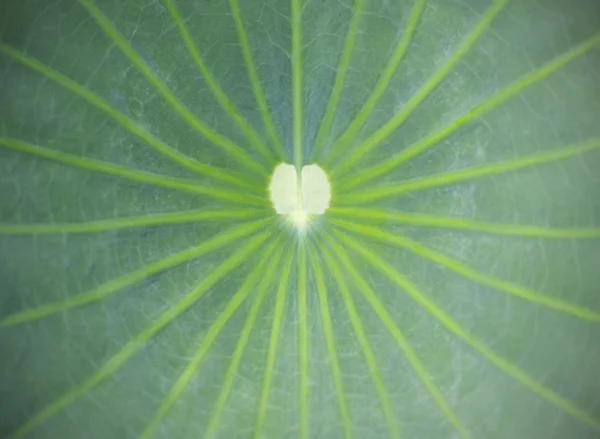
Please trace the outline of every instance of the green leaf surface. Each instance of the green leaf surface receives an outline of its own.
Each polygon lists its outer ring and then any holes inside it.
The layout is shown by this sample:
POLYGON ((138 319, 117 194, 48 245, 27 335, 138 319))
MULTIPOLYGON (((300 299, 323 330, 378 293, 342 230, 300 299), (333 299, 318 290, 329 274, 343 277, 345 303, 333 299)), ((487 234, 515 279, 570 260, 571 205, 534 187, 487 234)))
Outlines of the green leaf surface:
POLYGON ((594 439, 600 432, 600 4, 594 0, 346 0, 334 2, 315 0, 4 0, 0 10, 0 438, 171 439, 389 438, 594 439), (316 163, 329 174, 332 192, 331 207, 302 230, 272 208, 268 188, 274 167, 282 161, 300 166, 316 163))

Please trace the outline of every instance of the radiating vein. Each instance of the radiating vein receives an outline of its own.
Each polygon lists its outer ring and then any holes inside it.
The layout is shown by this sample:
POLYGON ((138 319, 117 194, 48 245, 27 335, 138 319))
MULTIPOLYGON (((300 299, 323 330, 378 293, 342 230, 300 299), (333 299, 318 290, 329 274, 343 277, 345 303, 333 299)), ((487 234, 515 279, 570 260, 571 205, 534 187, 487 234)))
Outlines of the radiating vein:
POLYGON ((538 83, 572 61, 586 54, 600 44, 600 32, 589 39, 551 61, 542 67, 523 77, 504 89, 498 92, 486 101, 468 111, 462 116, 430 135, 394 155, 380 164, 348 177, 341 180, 338 185, 340 191, 345 191, 364 184, 376 178, 386 174, 415 157, 433 147, 456 132, 463 127, 478 119, 527 88, 538 83))
POLYGON ((360 315, 356 309, 345 279, 345 274, 325 246, 321 246, 320 249, 326 264, 328 271, 332 273, 341 294, 350 318, 351 323, 361 348, 371 375, 372 380, 377 392, 382 411, 388 425, 391 439, 397 439, 400 437, 396 420, 391 406, 390 399, 380 373, 376 358, 370 346, 360 315))
POLYGON ((126 229, 152 227, 184 224, 198 222, 207 222, 236 221, 252 219, 269 215, 270 211, 265 209, 246 208, 244 209, 229 209, 207 210, 202 209, 160 214, 152 214, 141 216, 88 221, 76 223, 68 223, 0 224, 0 234, 15 235, 73 234, 93 233, 126 229))
POLYGON ((289 252, 283 271, 279 277, 276 301, 270 336, 266 362, 257 413, 256 422, 253 435, 253 439, 261 439, 263 436, 263 428, 266 416, 271 385, 273 378, 281 327, 285 312, 286 296, 290 287, 289 282, 293 259, 293 252, 289 252))
POLYGON ((328 352, 331 371, 333 379, 336 397, 338 403, 345 439, 353 439, 352 422, 346 398, 346 394, 344 388, 342 372, 340 367, 332 321, 329 309, 328 293, 324 278, 323 270, 321 268, 321 262, 317 260, 318 254, 313 246, 309 246, 309 250, 310 260, 315 279, 324 334, 328 352))
POLYGON ((13 439, 19 439, 27 436, 48 420, 62 411, 71 404, 116 372, 133 356, 137 353, 154 337, 163 329, 191 307, 220 280, 252 256, 272 232, 265 231, 249 239, 246 244, 242 246, 228 259, 212 271, 187 295, 161 315, 149 326, 125 344, 121 350, 111 358, 96 372, 78 385, 64 393, 29 419, 14 433, 8 438, 13 439))
POLYGON ((309 439, 309 401, 310 397, 309 366, 309 345, 308 322, 307 297, 307 262, 306 245, 304 241, 300 239, 298 243, 298 265, 297 269, 298 281, 298 316, 299 358, 299 413, 300 431, 299 435, 300 439, 309 439))
POLYGON ((600 420, 594 418, 570 401, 538 382, 509 361, 498 355, 464 329, 438 306, 439 305, 425 295, 422 291, 373 252, 369 250, 352 237, 336 230, 334 234, 346 247, 354 250, 407 294, 412 299, 421 306, 424 310, 441 323, 450 331, 495 366, 516 380, 526 388, 533 392, 543 399, 552 404, 587 425, 600 431, 600 420))
POLYGON ((53 302, 10 315, 0 320, 0 328, 33 322, 44 317, 70 309, 90 304, 104 299, 130 286, 143 281, 159 273, 179 265, 181 265, 220 249, 227 245, 233 244, 267 226, 273 219, 267 219, 245 224, 227 231, 198 245, 144 266, 134 271, 111 280, 87 292, 76 295, 65 300, 53 302))
POLYGON ((216 168, 202 163, 178 151, 146 131, 140 124, 127 117, 102 98, 83 86, 55 70, 35 59, 5 44, 0 41, 0 51, 75 94, 111 118, 132 134, 140 139, 164 156, 187 169, 222 182, 242 187, 260 190, 262 187, 253 182, 231 173, 224 169, 216 168))
POLYGON ((498 235, 539 238, 570 239, 585 239, 600 238, 600 227, 575 227, 563 228, 521 224, 504 224, 472 220, 455 217, 449 217, 417 213, 363 208, 334 208, 328 209, 327 214, 336 217, 363 220, 372 225, 387 224, 393 224, 422 227, 460 230, 498 235))
POLYGON ((467 266, 456 259, 445 255, 418 243, 402 235, 386 232, 378 228, 366 226, 342 220, 331 219, 331 223, 344 229, 381 242, 403 248, 423 258, 438 264, 470 280, 534 303, 584 320, 600 323, 600 312, 598 312, 577 306, 564 301, 547 296, 519 285, 504 281, 488 275, 467 266))
POLYGON ((446 187, 451 185, 485 177, 490 177, 562 160, 578 155, 600 149, 600 137, 588 141, 556 149, 501 162, 476 166, 461 170, 402 182, 395 184, 367 189, 345 192, 336 199, 339 205, 350 204, 354 205, 371 202, 422 190, 446 187))
POLYGON ((355 0, 352 12, 352 17, 348 29, 344 45, 339 60, 332 90, 322 122, 315 141, 311 157, 313 161, 318 159, 326 141, 330 134, 332 125, 336 114, 338 111, 345 79, 350 63, 352 54, 357 38, 360 20, 363 12, 364 3, 363 0, 355 0))
POLYGON ((245 150, 212 129, 205 123, 196 117, 173 93, 161 79, 133 48, 95 4, 92 0, 77 0, 81 5, 85 7, 105 34, 121 51, 127 58, 146 78, 165 100, 180 116, 186 123, 248 170, 265 177, 267 176, 266 170, 250 155, 245 150))
POLYGON ((448 59, 407 102, 399 113, 358 146, 350 153, 344 156, 332 172, 332 178, 336 178, 344 174, 366 155, 370 153, 395 132, 431 94, 465 56, 475 44, 483 33, 488 29, 492 22, 507 4, 508 0, 494 0, 491 6, 484 14, 472 30, 461 43, 457 49, 448 59))
POLYGON ((342 135, 335 143, 330 153, 325 158, 325 164, 331 166, 338 158, 341 154, 346 152, 372 113, 387 89, 388 86, 395 74, 409 47, 426 4, 428 0, 415 0, 405 30, 390 59, 371 94, 354 119, 342 135))
POLYGON ((244 193, 243 192, 203 185, 190 180, 180 179, 162 175, 139 171, 123 166, 88 158, 78 156, 63 152, 42 147, 15 139, 9 138, 0 138, 0 147, 6 147, 14 150, 50 160, 75 168, 111 175, 139 183, 201 195, 220 200, 238 204, 260 206, 266 207, 270 204, 267 199, 244 193))
MULTIPOLYGON (((396 342, 419 379, 448 421, 459 434, 461 438, 466 439, 470 437, 469 433, 432 380, 429 374, 419 359, 414 349, 394 321, 392 317, 378 298, 375 292, 360 273, 347 255, 344 249, 338 242, 342 242, 345 247, 352 247, 345 241, 352 240, 340 232, 335 231, 335 238, 326 236, 329 245, 336 257, 345 268, 348 274, 353 280, 358 290, 371 306, 396 342)), ((356 246, 361 245, 356 242, 356 246)))
POLYGON ((303 164, 303 80, 303 61, 302 56, 303 52, 302 41, 302 9, 301 0, 291 0, 292 49, 292 92, 293 114, 293 134, 294 164, 298 170, 302 168, 303 164))
MULTIPOLYGON (((218 397, 203 438, 210 439, 214 437, 218 427, 221 414, 229 396, 235 378, 248 340, 267 292, 273 281, 276 269, 283 269, 285 265, 282 258, 283 247, 281 243, 276 253, 266 270, 261 270, 260 276, 262 277, 258 290, 245 325, 240 335, 229 367, 226 373, 222 387, 218 397)), ((288 254, 286 259, 291 260, 291 254, 288 254)))
POLYGON ((162 0, 169 11, 174 22, 178 28, 181 37, 196 65, 196 66, 204 78, 209 88, 219 103, 246 136, 250 143, 259 154, 270 164, 274 164, 274 156, 265 146, 257 133, 240 113, 236 107, 221 88, 209 70, 205 63, 176 6, 174 0, 162 0))
MULTIPOLYGON (((279 240, 273 241, 260 250, 261 258, 253 267, 249 275, 238 290, 227 303, 216 319, 207 331, 202 331, 194 345, 197 346, 189 362, 173 386, 141 433, 138 439, 147 439, 151 437, 166 414, 186 390, 197 373, 207 354, 226 324, 241 305, 250 295, 257 284, 263 278, 258 290, 264 291, 273 277, 277 263, 267 264, 279 240)), ((206 439, 212 436, 208 433, 216 427, 213 423, 219 418, 216 414, 217 418, 211 417, 206 435, 201 436, 206 439)), ((245 327, 240 336, 240 341, 247 338, 251 327, 245 327)), ((221 394, 217 402, 217 409, 221 401, 221 394)), ((223 386, 227 386, 227 377, 223 386)), ((280 259, 281 254, 279 250, 278 254, 280 259)), ((275 261, 280 260, 276 257, 275 261)), ((235 355, 232 364, 235 360, 235 355)))
POLYGON ((279 135, 272 118, 257 72, 253 59, 249 41, 245 29, 238 0, 229 0, 230 6, 236 27, 244 61, 246 66, 247 73, 249 77, 252 89, 256 99, 263 123, 266 129, 272 144, 275 148, 279 158, 285 160, 285 153, 279 135))

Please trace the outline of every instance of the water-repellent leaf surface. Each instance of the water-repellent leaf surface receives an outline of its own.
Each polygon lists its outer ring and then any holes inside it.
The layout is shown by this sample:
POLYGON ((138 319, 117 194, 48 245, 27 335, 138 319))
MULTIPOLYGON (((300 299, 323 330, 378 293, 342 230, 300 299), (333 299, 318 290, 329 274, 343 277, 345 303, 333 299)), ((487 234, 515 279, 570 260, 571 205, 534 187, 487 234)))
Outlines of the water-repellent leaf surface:
POLYGON ((591 0, 3 0, 0 13, 0 436, 9 438, 114 439, 261 438, 592 439, 600 434, 600 65, 600 3, 591 0), (301 228, 273 208, 268 192, 272 171, 281 163, 324 168, 331 184, 330 207, 301 228))

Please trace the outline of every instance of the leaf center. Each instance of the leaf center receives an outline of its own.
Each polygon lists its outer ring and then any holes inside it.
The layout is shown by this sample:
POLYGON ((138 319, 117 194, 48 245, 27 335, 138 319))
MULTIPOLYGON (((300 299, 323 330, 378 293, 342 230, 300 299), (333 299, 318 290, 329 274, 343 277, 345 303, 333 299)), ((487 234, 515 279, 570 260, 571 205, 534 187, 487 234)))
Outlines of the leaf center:
POLYGON ((300 230, 305 229, 311 218, 316 215, 322 215, 329 208, 331 197, 331 187, 326 172, 319 166, 315 164, 303 166, 300 171, 293 165, 281 162, 273 171, 269 187, 270 198, 274 209, 278 214, 285 215, 300 230))

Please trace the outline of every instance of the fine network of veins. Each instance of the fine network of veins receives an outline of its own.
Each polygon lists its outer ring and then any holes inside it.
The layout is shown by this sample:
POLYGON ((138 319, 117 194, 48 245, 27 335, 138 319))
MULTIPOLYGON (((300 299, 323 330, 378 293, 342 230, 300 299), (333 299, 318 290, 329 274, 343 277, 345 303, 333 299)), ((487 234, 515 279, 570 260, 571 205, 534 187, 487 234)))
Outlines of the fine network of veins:
POLYGON ((555 162, 600 149, 600 137, 549 151, 449 173, 372 187, 366 185, 392 172, 514 97, 595 48, 600 42, 600 32, 510 84, 450 123, 399 152, 394 157, 367 169, 357 169, 358 163, 386 142, 444 81, 508 5, 508 0, 490 0, 490 5, 453 52, 390 120, 357 145, 353 143, 387 90, 409 49, 428 1, 414 0, 402 34, 368 99, 336 141, 328 145, 365 11, 365 0, 355 0, 328 102, 308 161, 323 166, 327 186, 315 188, 299 177, 292 191, 287 183, 282 185, 284 196, 276 201, 266 195, 278 163, 291 161, 295 174, 305 168, 304 126, 303 1, 290 0, 292 83, 292 158, 287 156, 259 77, 239 0, 229 0, 229 7, 249 82, 266 138, 245 118, 211 72, 174 0, 162 0, 171 20, 207 88, 246 139, 247 145, 237 144, 197 117, 142 57, 93 0, 77 0, 106 37, 148 82, 153 90, 192 129, 239 167, 237 172, 208 165, 168 144, 90 89, 22 51, 0 41, 0 52, 77 96, 160 155, 201 178, 208 179, 208 183, 139 171, 133 168, 73 154, 16 138, 0 137, 0 147, 82 170, 108 175, 137 184, 194 194, 201 198, 223 203, 223 207, 70 223, 0 224, 1 235, 85 234, 207 222, 237 225, 224 227, 221 233, 192 247, 140 267, 80 294, 0 317, 0 329, 23 325, 102 301, 166 271, 210 255, 224 248, 231 249, 230 256, 210 271, 198 284, 123 346, 86 379, 67 390, 31 416, 10 437, 25 438, 117 372, 158 335, 239 267, 249 267, 249 273, 206 331, 198 331, 188 363, 139 434, 140 439, 151 439, 168 413, 190 386, 225 327, 246 301, 251 303, 218 395, 204 428, 203 438, 215 438, 249 340, 272 288, 275 300, 252 436, 259 439, 265 434, 280 345, 280 336, 289 303, 295 300, 298 355, 298 435, 302 439, 310 438, 311 362, 308 298, 314 292, 318 306, 339 419, 345 439, 352 439, 357 433, 345 385, 334 320, 348 318, 358 347, 368 369, 390 437, 401 438, 401 428, 365 322, 355 303, 358 296, 367 303, 406 359, 417 380, 450 425, 462 439, 471 438, 470 433, 379 296, 355 259, 376 271, 472 351, 537 396, 591 428, 600 432, 600 421, 485 345, 365 242, 400 248, 469 280, 503 294, 590 324, 600 324, 600 313, 491 276, 398 233, 387 232, 381 224, 391 224, 536 239, 599 239, 600 227, 559 228, 524 224, 503 224, 358 206, 427 189, 439 188, 555 162), (311 214, 325 214, 324 219, 308 233, 289 234, 275 213, 287 213, 298 228, 305 229, 311 214), (338 317, 331 305, 332 286, 339 295, 348 316, 338 317), (308 207, 303 194, 328 191, 329 199, 308 207))

